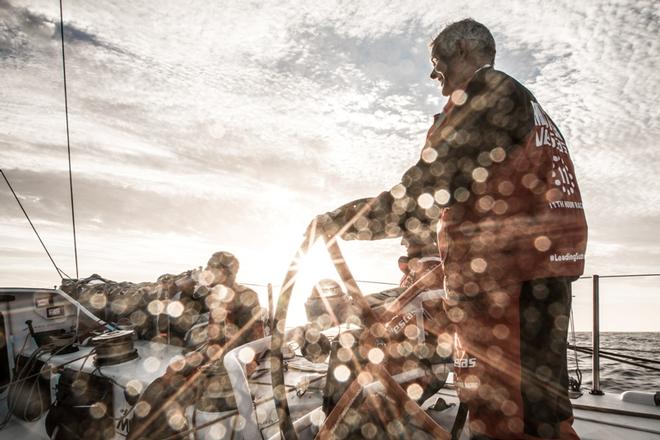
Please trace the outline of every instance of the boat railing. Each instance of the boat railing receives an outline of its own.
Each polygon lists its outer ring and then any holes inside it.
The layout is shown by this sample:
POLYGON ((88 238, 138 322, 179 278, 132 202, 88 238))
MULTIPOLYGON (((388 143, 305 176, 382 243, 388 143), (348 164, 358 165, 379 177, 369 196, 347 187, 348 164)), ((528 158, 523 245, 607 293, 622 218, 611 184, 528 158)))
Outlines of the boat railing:
POLYGON ((610 278, 625 278, 648 277, 660 277, 660 273, 647 273, 643 274, 627 274, 605 275, 593 274, 595 275, 579 277, 582 279, 592 279, 592 386, 590 393, 594 395, 602 395, 603 393, 600 384, 600 294, 600 280, 610 278))

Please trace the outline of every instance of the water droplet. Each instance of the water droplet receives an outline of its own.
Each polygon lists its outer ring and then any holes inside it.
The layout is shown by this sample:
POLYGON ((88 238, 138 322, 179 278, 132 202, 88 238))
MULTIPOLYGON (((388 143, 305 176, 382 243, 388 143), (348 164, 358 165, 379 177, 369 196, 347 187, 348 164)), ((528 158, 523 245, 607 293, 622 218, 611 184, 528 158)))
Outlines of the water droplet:
POLYGON ((438 152, 429 146, 423 149, 421 154, 422 160, 427 163, 431 163, 435 161, 436 160, 438 156, 438 152))
POLYGON ((184 416, 181 412, 177 411, 176 411, 168 417, 168 423, 170 427, 176 431, 180 431, 184 428, 186 424, 186 420, 184 416))
POLYGON ((505 150, 501 147, 497 147, 493 149, 492 149, 490 153, 490 155, 491 159, 495 162, 501 162, 506 158, 506 154, 505 150))
POLYGON ((169 365, 170 368, 175 371, 180 371, 185 367, 186 363, 185 357, 181 355, 176 355, 170 360, 169 365))
POLYGON ((368 354, 368 358, 371 363, 375 364, 379 364, 383 361, 384 357, 384 354, 382 350, 378 348, 373 348, 369 350, 368 354))
MULTIPOLYGON (((478 273, 484 273, 488 265, 485 259, 481 258, 475 258, 471 260, 470 266, 473 272, 478 273)), ((478 291, 478 287, 477 285, 477 289, 478 291)))
POLYGON ((434 202, 434 197, 430 195, 432 194, 427 193, 423 193, 418 197, 417 202, 419 206, 423 209, 430 209, 434 202))
POLYGON ((448 191, 444 189, 440 189, 434 193, 434 198, 436 202, 443 205, 449 202, 450 198, 450 194, 448 191))
POLYGON ((89 411, 92 418, 97 419, 99 419, 105 416, 107 412, 107 406, 102 402, 95 402, 89 407, 89 411))
POLYGON ((353 355, 351 350, 343 347, 341 347, 337 352, 337 357, 341 362, 345 362, 345 363, 349 362, 352 358, 353 355))
POLYGON ((488 177, 489 173, 488 172, 485 168, 481 167, 477 167, 472 171, 472 175, 473 179, 477 182, 485 182, 488 177))
POLYGON ((210 438, 213 439, 221 439, 225 437, 226 431, 227 431, 225 426, 219 423, 217 423, 211 427, 208 433, 210 438))
POLYGON ((412 400, 416 400, 420 398, 421 397, 423 393, 423 389, 422 388, 419 384, 413 383, 407 387, 406 391, 408 395, 412 400))
POLYGON ((127 381, 126 387, 125 389, 129 396, 136 397, 141 393, 144 387, 144 385, 138 380, 134 379, 127 381))
POLYGON ((343 382, 344 382, 349 379, 351 373, 348 367, 344 365, 340 365, 335 368, 333 372, 334 376, 338 381, 343 382))
POLYGON ((183 314, 184 308, 183 304, 179 301, 171 301, 167 306, 167 313, 173 318, 177 318, 181 316, 183 314))
POLYGON ((139 417, 143 418, 147 416, 150 413, 151 409, 151 405, 148 403, 144 401, 139 401, 135 406, 135 414, 139 417))
POLYGON ((148 304, 147 308, 149 312, 153 315, 157 315, 162 313, 164 309, 164 306, 162 302, 158 300, 153 300, 148 304))
POLYGON ((492 332, 495 337, 502 340, 506 339, 509 336, 510 332, 509 328, 506 325, 502 324, 498 324, 493 327, 492 332))
POLYGON ((255 350, 249 347, 244 347, 239 351, 238 356, 239 360, 244 364, 245 364, 251 363, 255 356, 255 350))
POLYGON ((549 250, 551 246, 552 243, 550 239, 546 236, 538 236, 534 241, 534 245, 537 250, 541 252, 545 252, 549 250))
POLYGON ((144 370, 151 373, 156 372, 160 367, 161 362, 158 358, 151 356, 145 359, 142 365, 144 370))
POLYGON ((339 342, 342 347, 349 348, 353 347, 355 343, 355 337, 350 333, 342 333, 339 337, 339 342))
POLYGON ((453 103, 457 106, 458 106, 464 105, 468 98, 468 94, 463 90, 461 89, 457 89, 452 93, 450 98, 453 103))
POLYGON ((92 307, 96 309, 102 309, 106 306, 107 302, 107 298, 104 294, 96 293, 98 294, 94 294, 90 297, 89 302, 92 307))
POLYGON ((364 437, 369 439, 373 438, 377 435, 378 431, 377 427, 372 423, 368 422, 370 423, 367 423, 361 427, 361 432, 364 437))
POLYGON ((310 420, 313 424, 317 426, 321 426, 324 422, 326 418, 325 412, 321 411, 313 411, 310 416, 310 420))

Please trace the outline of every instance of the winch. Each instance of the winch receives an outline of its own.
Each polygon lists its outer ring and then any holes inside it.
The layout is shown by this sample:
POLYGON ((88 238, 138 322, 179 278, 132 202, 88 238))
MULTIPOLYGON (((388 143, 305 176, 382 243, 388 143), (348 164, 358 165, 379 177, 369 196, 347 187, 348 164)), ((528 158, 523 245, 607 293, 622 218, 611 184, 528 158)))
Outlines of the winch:
POLYGON ((105 366, 114 365, 129 361, 138 358, 137 350, 134 346, 133 340, 135 332, 132 330, 116 330, 92 338, 91 342, 96 351, 95 366, 105 366))

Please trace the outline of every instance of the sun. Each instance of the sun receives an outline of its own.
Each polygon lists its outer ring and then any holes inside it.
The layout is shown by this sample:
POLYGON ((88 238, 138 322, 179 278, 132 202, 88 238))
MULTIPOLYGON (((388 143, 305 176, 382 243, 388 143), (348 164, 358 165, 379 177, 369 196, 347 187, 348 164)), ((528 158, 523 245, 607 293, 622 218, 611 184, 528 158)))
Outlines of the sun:
POLYGON ((301 260, 299 263, 299 268, 296 280, 296 290, 301 290, 309 294, 316 283, 321 280, 330 278, 339 281, 339 276, 333 264, 322 240, 318 240, 301 260))
POLYGON ((339 283, 344 291, 346 290, 337 273, 322 240, 318 240, 303 257, 299 262, 295 285, 290 304, 287 319, 287 327, 303 324, 307 322, 304 305, 314 286, 322 279, 333 279, 339 283))

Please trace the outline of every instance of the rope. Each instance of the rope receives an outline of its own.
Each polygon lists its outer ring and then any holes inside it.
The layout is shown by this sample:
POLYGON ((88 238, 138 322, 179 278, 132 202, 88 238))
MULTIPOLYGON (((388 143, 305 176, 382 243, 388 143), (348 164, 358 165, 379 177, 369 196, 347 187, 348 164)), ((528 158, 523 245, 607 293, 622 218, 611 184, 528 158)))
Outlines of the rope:
POLYGON ((36 229, 30 218, 13 188, 4 172, 0 168, 0 173, 3 177, 14 197, 25 216, 50 260, 56 270, 58 274, 58 277, 72 279, 68 275, 57 266, 53 258, 36 229))
MULTIPOLYGON (((625 359, 631 359, 656 364, 660 364, 660 362, 658 361, 630 356, 617 354, 606 352, 599 351, 600 357, 643 368, 648 369, 654 371, 660 371, 660 368, 655 367, 637 362, 625 359)), ((573 346, 569 346, 580 352, 588 354, 592 354, 593 350, 583 347, 573 346)))
POLYGON ((576 375, 576 380, 569 376, 569 384, 572 390, 579 393, 582 381, 582 373, 580 369, 577 351, 576 334, 574 324, 574 315, 571 307, 570 319, 572 340, 573 340, 574 358, 576 367, 575 371, 576 375))
MULTIPOLYGON (((395 286, 399 286, 399 283, 387 282, 367 280, 356 280, 357 283, 372 284, 382 285, 395 286)), ((247 286, 254 287, 268 287, 269 285, 273 287, 281 287, 281 285, 269 283, 270 284, 251 283, 241 282, 240 284, 247 286)))
POLYGON ((395 286, 400 286, 400 284, 399 283, 385 282, 376 281, 364 280, 357 280, 355 281, 359 283, 372 284, 384 285, 395 286))
POLYGON ((606 275, 602 275, 598 276, 602 279, 603 278, 617 278, 638 277, 656 277, 660 276, 660 273, 648 273, 644 274, 630 274, 606 275))
POLYGON ((243 282, 239 284, 241 284, 246 286, 255 287, 268 287, 268 285, 267 284, 253 283, 243 283, 243 282))
MULTIPOLYGON (((607 351, 599 350, 599 353, 601 353, 612 356, 649 363, 656 364, 660 365, 660 361, 658 360, 646 358, 624 354, 619 353, 615 353, 607 351)), ((578 350, 585 351, 590 353, 594 350, 588 347, 573 346, 570 348, 574 348, 578 350)), ((637 351, 635 350, 629 350, 632 351, 637 351)))
MULTIPOLYGON (((659 350, 650 350, 634 348, 613 347, 608 347, 607 350, 614 351, 622 351, 640 353, 648 353, 657 354, 659 350)), ((614 354, 619 355, 618 353, 614 353, 614 354)))
MULTIPOLYGON (((618 278, 641 277, 660 277, 660 273, 646 273, 644 274, 626 274, 604 275, 598 275, 598 277, 602 279, 605 278, 618 278)), ((592 279, 594 275, 583 275, 585 276, 581 276, 577 279, 592 279)))
POLYGON ((62 65, 63 71, 64 91, 65 113, 68 160, 69 181, 70 191, 71 209, 73 233, 75 266, 76 270, 76 278, 79 278, 77 244, 74 203, 73 186, 72 178, 71 155, 68 109, 68 101, 67 86, 65 62, 64 39, 63 13, 62 0, 59 1, 60 11, 61 48, 62 50, 62 65))
POLYGON ((603 353, 607 355, 614 356, 622 358, 644 362, 653 364, 660 365, 660 361, 655 360, 651 359, 634 356, 623 354, 618 353, 614 353, 607 351, 599 350, 599 353, 603 353))
POLYGON ((57 365, 47 369, 44 369, 37 373, 18 379, 14 380, 8 384, 0 387, 0 392, 2 392, 6 389, 18 383, 28 380, 32 378, 37 377, 43 374, 48 373, 55 371, 64 366, 75 362, 79 360, 87 358, 96 353, 94 349, 87 354, 83 356, 75 358, 66 362, 57 365))
MULTIPOLYGON (((8 390, 7 395, 7 404, 8 410, 4 420, 0 424, 0 429, 4 429, 10 421, 12 416, 15 411, 19 401, 15 395, 13 401, 10 402, 10 394, 13 388, 12 385, 25 381, 27 378, 21 380, 24 374, 28 374, 38 357, 43 351, 41 348, 37 348, 27 359, 19 371, 18 369, 18 365, 15 365, 15 379, 7 385, 8 390)), ((30 387, 30 394, 29 399, 32 395, 36 381, 34 381, 30 387)), ((25 343, 21 351, 22 353, 25 343)), ((17 360, 21 358, 18 356, 17 360)))

